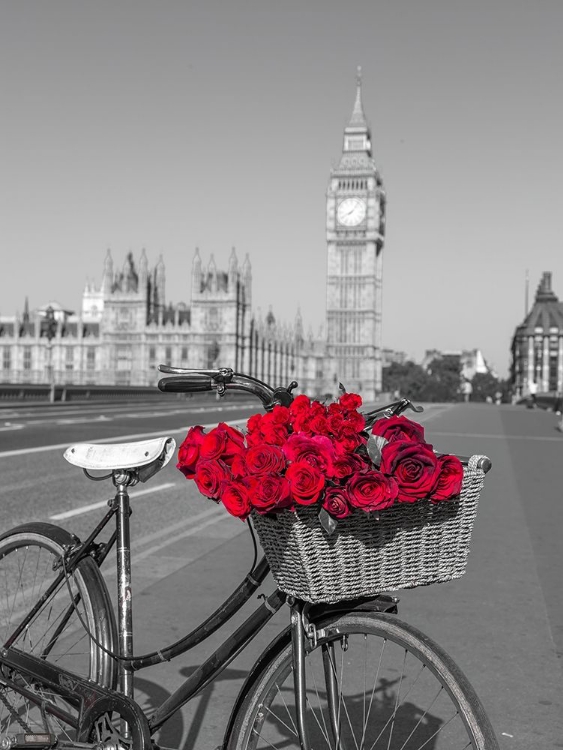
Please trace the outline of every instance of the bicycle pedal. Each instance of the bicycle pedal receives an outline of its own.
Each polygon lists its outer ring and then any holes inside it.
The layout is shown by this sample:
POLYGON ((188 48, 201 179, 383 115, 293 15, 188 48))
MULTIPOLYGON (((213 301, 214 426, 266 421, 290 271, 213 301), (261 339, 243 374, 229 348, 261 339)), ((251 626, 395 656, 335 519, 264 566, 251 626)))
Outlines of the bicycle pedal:
POLYGON ((22 750, 25 748, 40 748, 43 750, 54 747, 57 743, 57 739, 56 735, 49 733, 22 733, 14 735, 7 735, 3 737, 0 742, 0 750, 22 750))

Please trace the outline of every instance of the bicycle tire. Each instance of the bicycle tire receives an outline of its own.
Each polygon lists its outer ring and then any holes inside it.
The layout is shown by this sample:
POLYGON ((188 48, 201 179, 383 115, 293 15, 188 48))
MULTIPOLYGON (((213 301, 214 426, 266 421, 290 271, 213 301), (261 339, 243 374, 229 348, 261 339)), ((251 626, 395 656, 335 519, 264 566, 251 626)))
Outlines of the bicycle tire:
MULTIPOLYGON (((332 616, 317 623, 318 643, 306 646, 307 724, 310 750, 320 750, 324 747, 346 750, 397 750, 469 748, 476 750, 498 750, 498 744, 490 722, 478 697, 466 677, 444 650, 417 629, 389 614, 356 612, 332 616), (323 654, 330 673, 335 676, 338 699, 335 720, 331 723, 328 705, 323 654), (335 741, 336 732, 340 733, 340 742, 335 741), (359 657, 359 663, 352 663, 353 658, 359 657)), ((276 748, 300 747, 295 712, 291 646, 289 637, 277 642, 268 661, 251 682, 235 718, 227 746, 229 750, 256 750, 276 748)))
MULTIPOLYGON (((65 530, 47 523, 29 523, 0 535, 0 642, 4 645, 17 626, 61 571, 60 561, 66 547, 76 540, 65 530)), ((66 582, 62 582, 13 644, 15 648, 46 659, 106 687, 114 687, 117 675, 114 660, 90 639, 75 611, 66 582)), ((49 731, 66 740, 75 739, 75 731, 49 713, 47 728, 39 707, 2 682, 3 675, 23 687, 29 687, 74 716, 77 711, 53 692, 32 684, 23 674, 8 674, 0 663, 0 738, 21 733, 37 733, 49 731)), ((90 632, 105 648, 112 650, 116 641, 115 621, 106 585, 96 564, 91 557, 85 557, 78 564, 69 581, 74 597, 81 595, 75 602, 90 632)))

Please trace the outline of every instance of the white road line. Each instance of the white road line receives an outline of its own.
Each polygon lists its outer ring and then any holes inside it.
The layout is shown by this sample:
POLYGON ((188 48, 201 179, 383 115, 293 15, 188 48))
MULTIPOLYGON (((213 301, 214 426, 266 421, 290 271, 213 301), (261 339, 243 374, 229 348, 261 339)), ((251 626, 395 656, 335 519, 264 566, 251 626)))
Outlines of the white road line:
MULTIPOLYGON (((181 433, 186 433, 190 427, 194 426, 195 422, 189 425, 170 430, 164 430, 147 433, 141 433, 109 437, 83 442, 96 443, 94 444, 103 443, 126 442, 181 433)), ((0 459, 14 456, 25 455, 56 450, 65 450, 73 443, 70 441, 60 444, 34 447, 0 452, 0 459)), ((202 426, 207 429, 217 426, 217 422, 206 424, 202 426)))
POLYGON ((5 424, 5 426, 0 427, 0 431, 4 431, 17 430, 23 429, 25 425, 21 424, 5 424))
POLYGON ((217 509, 211 518, 187 530, 168 537, 162 542, 132 556, 132 564, 142 559, 158 552, 164 548, 175 542, 195 534, 212 524, 214 524, 232 519, 232 517, 222 509, 217 509))
MULTIPOLYGON (((108 501, 106 500, 100 501, 84 506, 79 507, 68 511, 49 516, 50 520, 62 520, 77 516, 106 506, 108 501)), ((144 495, 164 490, 175 486, 175 483, 166 483, 164 484, 129 493, 132 500, 144 495)))

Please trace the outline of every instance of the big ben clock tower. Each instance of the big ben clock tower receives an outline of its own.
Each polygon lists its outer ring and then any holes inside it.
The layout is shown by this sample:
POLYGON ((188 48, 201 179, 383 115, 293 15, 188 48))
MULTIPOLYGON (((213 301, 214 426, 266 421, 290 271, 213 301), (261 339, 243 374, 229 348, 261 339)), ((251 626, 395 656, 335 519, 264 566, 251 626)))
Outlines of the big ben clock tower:
POLYGON ((334 373, 349 391, 361 393, 365 401, 373 400, 381 389, 381 320, 382 256, 385 227, 385 194, 382 181, 371 153, 371 134, 363 111, 361 69, 358 67, 356 97, 350 122, 344 130, 343 149, 338 167, 331 171, 327 195, 327 222, 326 226, 328 259, 327 280, 327 353, 334 366, 334 373))

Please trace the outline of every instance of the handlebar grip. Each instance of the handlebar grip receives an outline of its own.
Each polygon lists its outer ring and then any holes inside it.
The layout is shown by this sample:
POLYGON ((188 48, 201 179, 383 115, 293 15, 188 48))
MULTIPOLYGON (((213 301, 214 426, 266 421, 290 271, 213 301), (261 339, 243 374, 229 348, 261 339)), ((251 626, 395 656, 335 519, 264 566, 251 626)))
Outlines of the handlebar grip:
POLYGON ((190 392, 190 393, 210 391, 214 389, 215 384, 212 377, 201 373, 191 373, 190 375, 164 378, 158 382, 158 387, 161 391, 177 393, 190 392))

